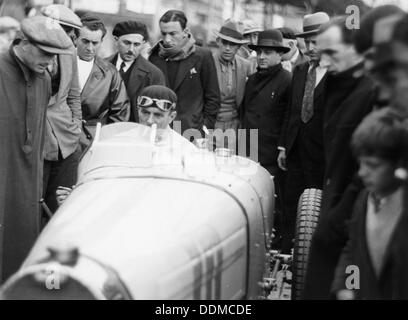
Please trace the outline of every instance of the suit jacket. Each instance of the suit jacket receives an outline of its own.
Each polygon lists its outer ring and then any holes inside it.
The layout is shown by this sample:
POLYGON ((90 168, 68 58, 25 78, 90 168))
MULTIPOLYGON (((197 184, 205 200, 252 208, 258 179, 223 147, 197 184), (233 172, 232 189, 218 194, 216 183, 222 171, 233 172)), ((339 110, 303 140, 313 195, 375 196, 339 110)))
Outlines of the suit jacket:
POLYGON ((335 279, 332 286, 333 293, 345 288, 345 280, 350 274, 346 274, 346 268, 351 265, 355 265, 359 268, 360 284, 360 289, 355 291, 356 295, 356 299, 408 299, 408 275, 406 271, 408 267, 408 236, 406 231, 408 227, 408 212, 406 208, 403 212, 401 217, 395 228, 388 244, 384 258, 382 270, 378 277, 373 268, 367 243, 366 230, 367 204, 368 194, 368 190, 363 190, 360 194, 354 206, 352 218, 349 224, 349 240, 341 255, 336 270, 335 279))
MULTIPOLYGON (((249 77, 246 85, 244 101, 240 113, 243 128, 248 129, 258 129, 258 161, 264 166, 277 166, 277 161, 278 151, 277 146, 283 122, 283 118, 289 97, 289 90, 291 79, 291 73, 283 69, 281 63, 266 70, 259 71, 249 77)), ((247 149, 249 146, 249 141, 247 141, 247 149)))
POLYGON ((209 129, 213 129, 215 124, 216 118, 220 105, 220 95, 216 69, 211 51, 207 49, 195 46, 195 51, 185 59, 180 60, 174 86, 175 87, 171 88, 169 84, 166 61, 158 55, 158 46, 154 47, 149 59, 153 63, 165 74, 166 80, 166 84, 176 93, 178 98, 177 107, 177 116, 175 120, 181 121, 181 128, 182 132, 188 129, 193 128, 202 131, 203 124, 209 129))
POLYGON ((59 55, 58 59, 60 74, 60 83, 58 91, 50 100, 47 110, 47 115, 44 152, 46 160, 58 160, 59 149, 64 159, 73 153, 77 149, 81 130, 81 124, 82 116, 80 100, 80 92, 76 52, 71 55, 59 55))
MULTIPOLYGON (((96 57, 90 74, 81 94, 81 101, 83 118, 86 122, 86 129, 92 134, 97 121, 103 124, 107 124, 115 122, 129 121, 130 111, 130 105, 129 100, 124 83, 119 73, 113 65, 103 59, 96 57)), ((81 134, 81 142, 86 144, 85 134, 81 134)))
POLYGON ((321 162, 324 163, 323 140, 323 123, 324 97, 326 78, 326 74, 315 89, 313 98, 314 106, 314 111, 313 116, 309 122, 305 124, 301 119, 301 113, 305 86, 310 64, 308 62, 299 65, 294 69, 292 79, 290 94, 290 98, 288 106, 285 110, 284 123, 282 131, 279 140, 279 146, 285 148, 287 157, 291 154, 292 148, 296 139, 298 139, 301 130, 302 141, 311 154, 315 154, 315 159, 321 159, 321 162))
MULTIPOLYGON (((236 104, 239 108, 241 105, 244 97, 245 89, 246 82, 248 78, 252 73, 251 70, 251 66, 250 62, 240 56, 236 55, 234 59, 235 60, 236 70, 236 104)), ((222 89, 221 84, 221 70, 220 65, 217 61, 219 58, 219 53, 217 52, 214 56, 215 64, 217 72, 217 76, 220 90, 222 89)))
MULTIPOLYGON (((130 102, 131 109, 130 112, 130 121, 138 122, 137 99, 142 89, 148 86, 155 85, 165 85, 165 79, 163 74, 159 68, 158 68, 140 55, 133 63, 127 71, 124 83, 126 87, 130 102)), ((110 62, 115 66, 118 58, 118 54, 117 53, 112 56, 106 59, 110 62)))

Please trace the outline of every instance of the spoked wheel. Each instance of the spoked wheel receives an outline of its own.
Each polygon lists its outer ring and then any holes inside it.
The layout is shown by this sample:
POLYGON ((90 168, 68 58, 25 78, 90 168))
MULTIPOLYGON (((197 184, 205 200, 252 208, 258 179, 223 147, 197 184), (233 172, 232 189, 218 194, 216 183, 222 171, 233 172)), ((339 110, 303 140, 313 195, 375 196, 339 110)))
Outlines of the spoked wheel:
POLYGON ((305 189, 299 200, 295 234, 293 258, 292 271, 293 271, 292 284, 292 299, 296 300, 300 299, 301 293, 303 289, 307 265, 308 258, 312 237, 317 225, 319 216, 322 194, 322 190, 318 189, 305 189))

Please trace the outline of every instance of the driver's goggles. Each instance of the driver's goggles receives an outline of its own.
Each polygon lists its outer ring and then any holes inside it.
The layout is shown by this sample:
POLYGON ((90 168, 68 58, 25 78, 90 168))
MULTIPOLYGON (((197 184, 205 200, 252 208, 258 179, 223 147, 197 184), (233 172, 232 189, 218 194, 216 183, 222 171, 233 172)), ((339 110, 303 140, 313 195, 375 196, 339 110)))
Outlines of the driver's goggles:
POLYGON ((137 102, 138 106, 143 107, 148 107, 153 105, 154 103, 160 110, 164 111, 167 111, 175 109, 176 104, 175 103, 168 100, 151 98, 146 96, 139 96, 137 100, 137 102))

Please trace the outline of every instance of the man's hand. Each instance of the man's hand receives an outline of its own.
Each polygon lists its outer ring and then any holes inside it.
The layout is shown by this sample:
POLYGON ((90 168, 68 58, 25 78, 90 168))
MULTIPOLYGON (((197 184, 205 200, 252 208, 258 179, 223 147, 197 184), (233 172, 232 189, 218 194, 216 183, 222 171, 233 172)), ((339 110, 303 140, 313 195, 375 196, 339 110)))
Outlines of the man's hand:
POLYGON ((287 171, 286 164, 286 151, 284 150, 280 150, 279 153, 277 160, 278 165, 281 170, 286 171, 287 171))
POLYGON ((72 189, 70 188, 59 186, 56 191, 56 197, 58 206, 61 206, 72 191, 72 189))

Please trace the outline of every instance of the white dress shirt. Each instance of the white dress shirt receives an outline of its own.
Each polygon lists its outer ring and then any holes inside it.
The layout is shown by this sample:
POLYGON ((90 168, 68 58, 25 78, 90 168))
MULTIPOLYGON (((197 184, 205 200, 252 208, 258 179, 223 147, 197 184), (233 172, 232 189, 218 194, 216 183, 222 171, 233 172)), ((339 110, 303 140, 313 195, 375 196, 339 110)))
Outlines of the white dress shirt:
POLYGON ((128 72, 127 71, 130 67, 134 61, 135 60, 131 61, 125 61, 121 58, 120 54, 118 54, 118 58, 116 64, 116 68, 119 72, 121 67, 122 62, 126 63, 125 64, 125 67, 123 68, 124 72, 128 72))

